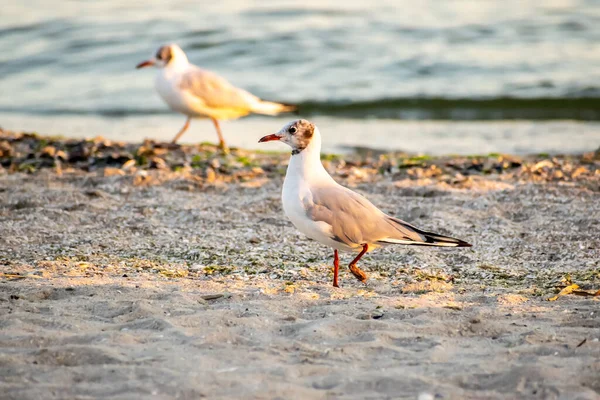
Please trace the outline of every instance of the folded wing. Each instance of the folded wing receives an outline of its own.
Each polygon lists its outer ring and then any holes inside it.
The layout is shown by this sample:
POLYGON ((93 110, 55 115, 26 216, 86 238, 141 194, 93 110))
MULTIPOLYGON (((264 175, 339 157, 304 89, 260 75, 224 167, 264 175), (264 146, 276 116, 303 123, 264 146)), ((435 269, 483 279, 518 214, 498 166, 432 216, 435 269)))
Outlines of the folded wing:
POLYGON ((207 109, 222 110, 226 116, 231 115, 230 118, 243 116, 252 112, 262 114, 275 115, 282 112, 294 111, 295 107, 272 102, 264 101, 258 97, 240 88, 234 86, 224 78, 210 71, 205 70, 196 67, 183 75, 179 86, 185 91, 190 93, 207 109))
POLYGON ((461 240, 421 230, 399 219, 387 215, 380 210, 364 197, 340 185, 329 185, 322 187, 316 187, 311 190, 312 198, 306 199, 305 206, 308 215, 312 220, 324 222, 331 226, 331 233, 333 239, 352 247, 357 247, 364 244, 378 245, 391 244, 422 245, 449 247, 467 247, 471 245, 461 240))
POLYGON ((252 104, 260 100, 259 98, 244 90, 234 86, 225 79, 212 72, 198 68, 194 68, 182 76, 180 84, 181 89, 190 93, 203 103, 206 107, 236 109, 249 113, 252 108, 252 104))

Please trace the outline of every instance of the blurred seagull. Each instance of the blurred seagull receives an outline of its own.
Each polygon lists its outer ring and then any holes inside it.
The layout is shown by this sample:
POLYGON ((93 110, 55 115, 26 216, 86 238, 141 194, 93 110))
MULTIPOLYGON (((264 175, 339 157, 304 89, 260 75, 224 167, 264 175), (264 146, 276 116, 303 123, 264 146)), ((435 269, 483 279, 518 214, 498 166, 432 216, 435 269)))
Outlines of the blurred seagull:
POLYGON ((223 151, 228 151, 220 129, 219 120, 235 119, 253 113, 272 115, 276 115, 280 113, 294 111, 297 107, 272 102, 264 101, 248 92, 234 86, 225 79, 214 73, 200 68, 190 63, 186 55, 180 47, 175 44, 171 44, 160 47, 154 57, 137 65, 138 69, 151 66, 159 67, 155 80, 155 88, 171 109, 187 116, 186 123, 173 139, 171 143, 176 143, 189 126, 192 118, 199 117, 207 117, 211 119, 216 129, 219 139, 219 145, 223 151))
POLYGON ((349 269, 360 282, 366 282, 368 276, 355 265, 366 252, 385 245, 396 244, 450 247, 471 247, 469 243, 461 240, 421 230, 401 220, 385 214, 364 197, 336 183, 320 162, 321 136, 317 127, 309 121, 301 119, 288 123, 277 133, 262 137, 258 142, 280 141, 289 145, 292 149, 292 155, 287 170, 282 193, 283 209, 296 228, 309 237, 334 249, 334 273, 333 286, 338 287, 338 278, 339 264, 338 251, 360 252, 349 264, 349 269))

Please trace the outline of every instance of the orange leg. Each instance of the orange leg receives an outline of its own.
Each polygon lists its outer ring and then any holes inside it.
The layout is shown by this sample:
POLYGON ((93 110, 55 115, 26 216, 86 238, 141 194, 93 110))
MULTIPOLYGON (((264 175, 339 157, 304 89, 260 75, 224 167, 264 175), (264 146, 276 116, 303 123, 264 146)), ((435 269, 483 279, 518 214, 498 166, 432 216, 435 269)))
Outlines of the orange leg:
POLYGON ((334 275, 333 286, 335 287, 339 287, 338 283, 339 263, 338 251, 336 248, 334 251, 334 275))
POLYGON ((172 140, 171 143, 174 144, 176 143, 183 134, 189 127, 191 121, 191 117, 188 117, 185 124, 177 134, 172 140))
POLYGON ((211 118, 216 129, 219 139, 219 148, 225 153, 229 153, 229 150, 224 140, 219 123, 218 119, 211 118))
POLYGON ((354 260, 349 264, 349 268, 353 275, 360 281, 364 283, 366 282, 367 278, 367 274, 355 265, 368 250, 368 244, 364 244, 362 250, 354 260))

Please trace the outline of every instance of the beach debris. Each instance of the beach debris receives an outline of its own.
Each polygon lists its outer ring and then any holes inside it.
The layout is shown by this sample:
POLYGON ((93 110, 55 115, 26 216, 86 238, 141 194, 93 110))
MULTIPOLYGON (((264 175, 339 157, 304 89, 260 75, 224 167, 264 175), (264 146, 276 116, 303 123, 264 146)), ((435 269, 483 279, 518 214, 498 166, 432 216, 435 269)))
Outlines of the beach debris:
POLYGON ((104 177, 119 176, 124 176, 125 174, 126 173, 122 170, 118 168, 110 167, 106 167, 105 169, 104 167, 103 175, 104 177))
MULTIPOLYGON (((215 144, 173 145, 147 140, 137 144, 112 141, 101 137, 89 139, 71 139, 4 130, 0 129, 0 169, 8 173, 25 173, 32 174, 47 168, 55 169, 57 173, 71 173, 75 171, 91 172, 96 171, 105 176, 133 175, 136 184, 145 186, 163 183, 167 178, 152 179, 135 175, 141 172, 177 175, 188 181, 199 181, 215 185, 222 183, 239 183, 248 188, 262 187, 271 178, 278 177, 285 173, 285 168, 289 157, 287 153, 263 153, 232 148, 230 154, 223 154, 215 144)), ((322 159, 327 169, 332 175, 345 179, 352 185, 380 180, 384 174, 396 182, 404 181, 442 182, 452 187, 469 189, 483 186, 477 178, 492 178, 499 181, 565 182, 582 185, 594 191, 600 191, 600 153, 596 151, 577 155, 555 155, 550 157, 546 154, 526 156, 495 154, 468 156, 445 156, 437 157, 409 154, 403 152, 387 153, 359 152, 342 156, 323 154, 322 159)))
POLYGON ((209 294, 200 296, 202 299, 207 301, 214 300, 222 298, 226 296, 226 294, 222 293, 217 293, 213 294, 209 294))
POLYGON ((444 304, 443 308, 449 309, 457 311, 461 311, 463 308, 459 305, 455 303, 449 303, 445 305, 444 304))
POLYGON ((573 171, 571 175, 573 179, 577 179, 578 178, 582 175, 588 174, 589 172, 588 168, 585 166, 581 166, 579 167, 573 171))
POLYGON ((566 295, 573 294, 578 296, 591 297, 595 297, 600 296, 600 290, 589 290, 581 289, 579 285, 572 282, 571 276, 568 274, 560 281, 565 285, 558 294, 554 296, 547 299, 549 301, 556 301, 561 297, 566 295))
POLYGON ((84 194, 89 197, 94 198, 112 199, 112 196, 110 195, 106 192, 102 190, 98 189, 92 189, 84 191, 84 194))
POLYGON ((597 291, 591 290, 575 290, 574 289, 573 294, 580 296, 587 297, 596 297, 600 296, 600 290, 595 290, 597 291))
POLYGON ((407 294, 412 294, 419 295, 431 292, 443 293, 451 290, 453 286, 452 284, 442 281, 435 280, 431 281, 426 280, 424 281, 418 281, 413 283, 409 283, 403 286, 402 293, 407 294))
POLYGON ((127 161, 121 166, 121 169, 126 170, 131 170, 136 165, 136 161, 135 159, 131 159, 127 161))
POLYGON ((216 181, 217 177, 215 171, 212 167, 209 167, 205 169, 206 181, 208 183, 213 183, 216 181))
POLYGON ((548 168, 552 168, 555 166, 554 165, 551 160, 546 159, 536 163, 536 164, 531 167, 531 169, 533 172, 537 172, 543 169, 548 168))
POLYGON ((29 276, 18 274, 17 272, 16 274, 10 273, 0 273, 0 278, 4 279, 2 280, 12 281, 25 279, 29 276))
POLYGON ((562 282, 563 286, 559 293, 556 295, 547 299, 549 301, 555 301, 559 298, 566 295, 573 293, 573 291, 579 288, 579 285, 573 283, 569 274, 566 275, 566 276, 561 279, 561 284, 562 282))
POLYGON ((164 268, 158 267, 157 270, 159 274, 166 278, 183 278, 188 276, 188 271, 186 270, 180 269, 176 269, 164 268))

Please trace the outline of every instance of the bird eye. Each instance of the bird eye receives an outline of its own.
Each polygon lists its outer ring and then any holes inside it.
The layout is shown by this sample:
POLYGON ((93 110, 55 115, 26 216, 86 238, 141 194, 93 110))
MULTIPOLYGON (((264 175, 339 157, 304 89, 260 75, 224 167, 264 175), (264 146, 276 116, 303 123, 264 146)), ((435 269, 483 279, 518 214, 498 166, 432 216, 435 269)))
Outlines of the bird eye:
POLYGON ((288 131, 291 134, 295 134, 297 131, 296 127, 293 127, 293 126, 289 128, 288 131))

